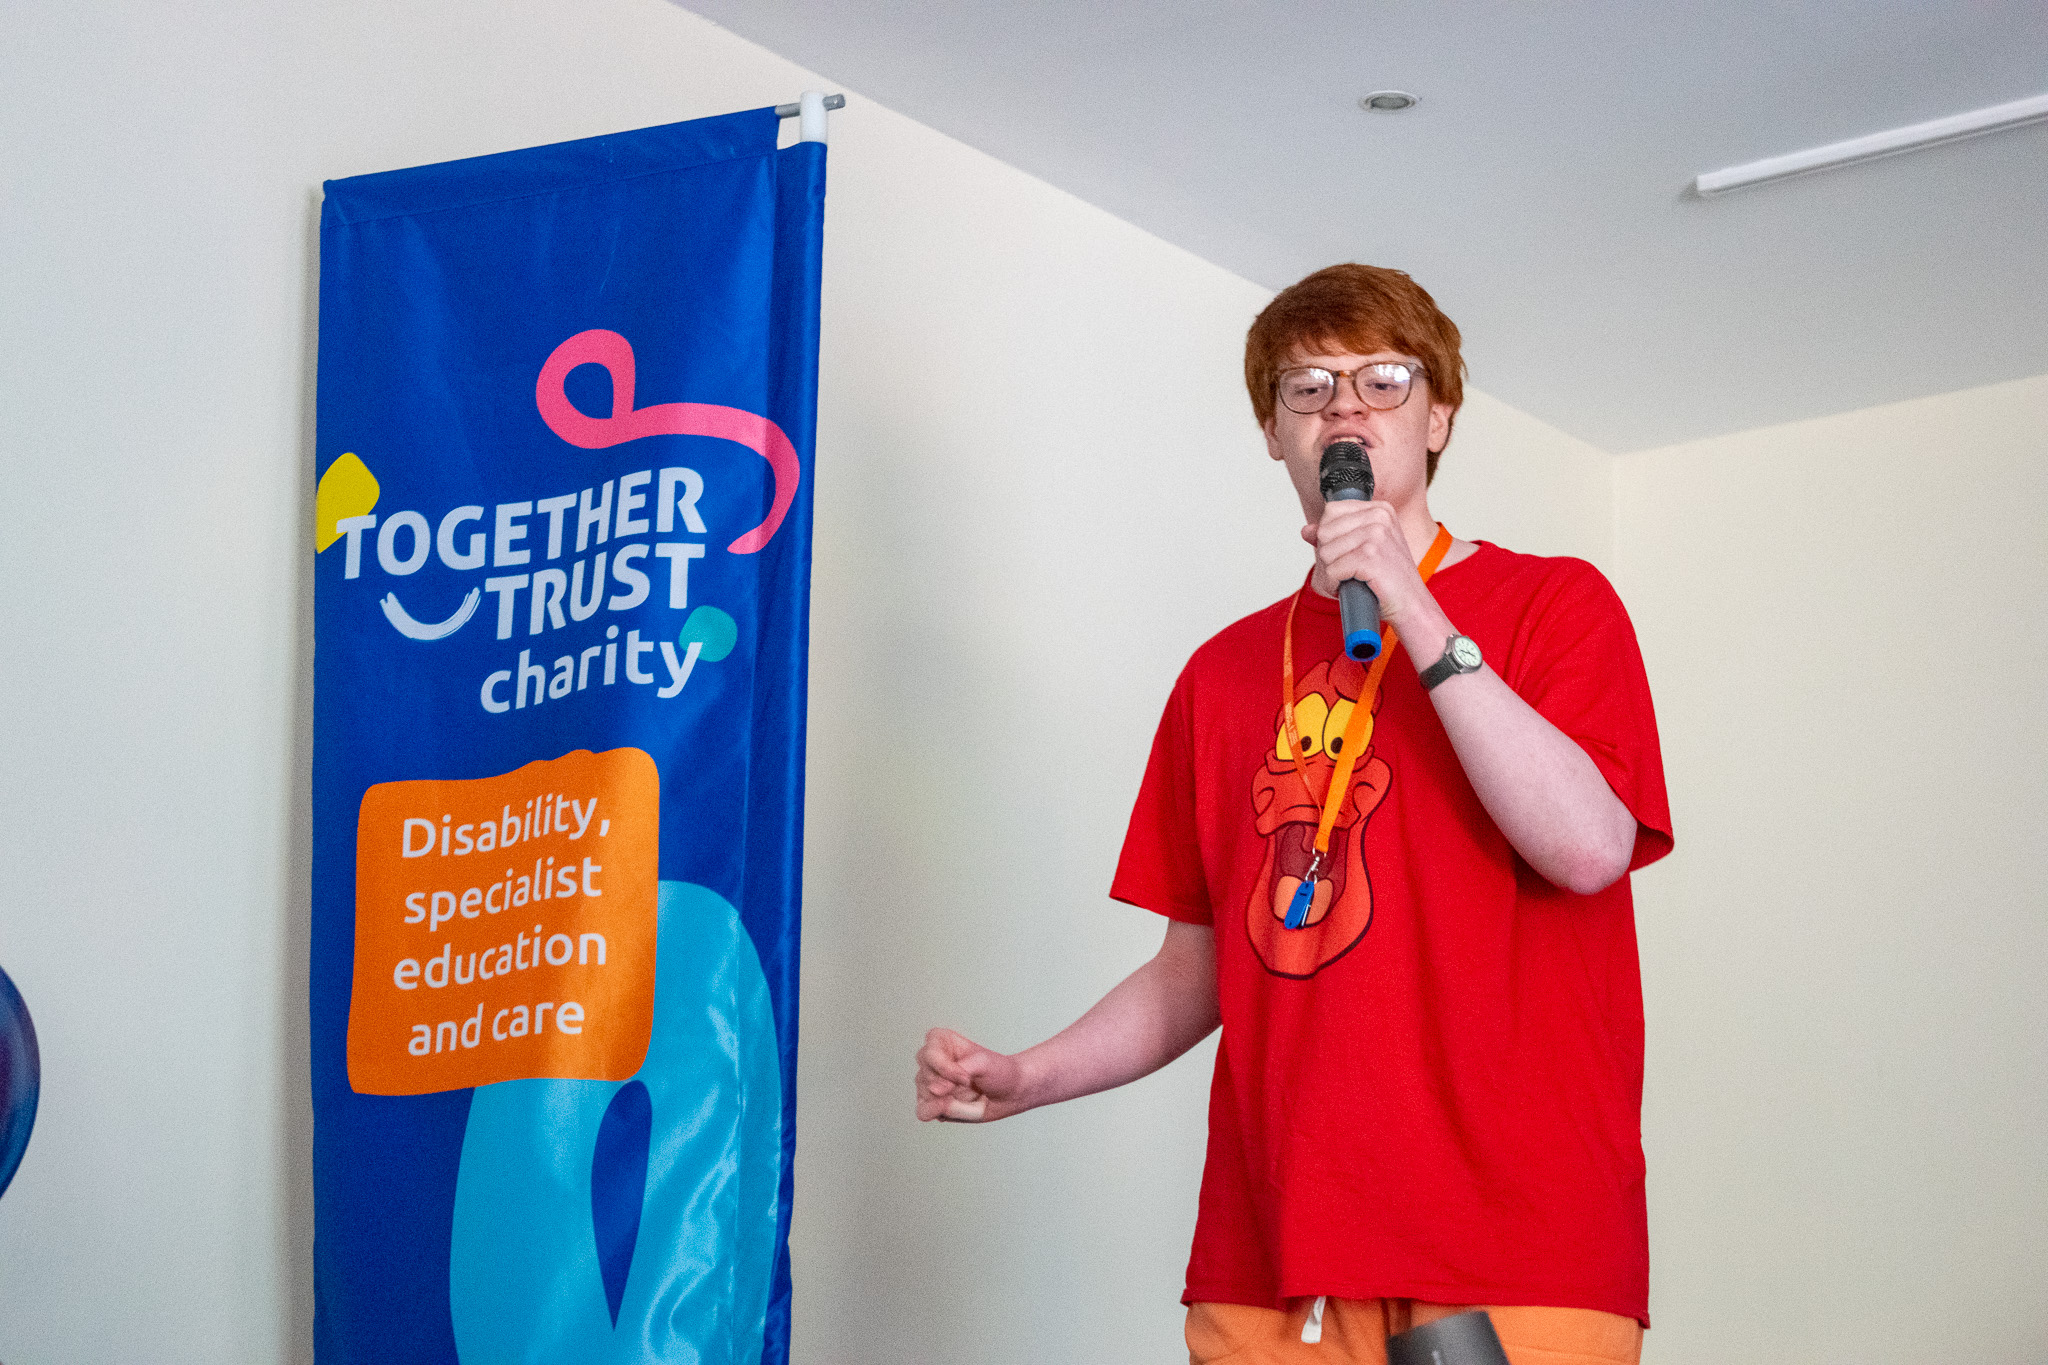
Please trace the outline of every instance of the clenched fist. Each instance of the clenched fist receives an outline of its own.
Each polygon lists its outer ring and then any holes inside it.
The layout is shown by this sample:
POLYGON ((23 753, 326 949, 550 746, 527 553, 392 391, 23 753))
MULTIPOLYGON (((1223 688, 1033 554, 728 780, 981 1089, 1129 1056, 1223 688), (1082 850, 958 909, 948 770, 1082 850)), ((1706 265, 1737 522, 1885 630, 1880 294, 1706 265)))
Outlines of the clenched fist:
POLYGON ((917 1054, 916 1091, 916 1117, 921 1121, 984 1122, 1006 1117, 1028 1107, 1018 1100, 1023 1078, 1021 1067, 1015 1058, 986 1049, 950 1029, 932 1028, 917 1054))

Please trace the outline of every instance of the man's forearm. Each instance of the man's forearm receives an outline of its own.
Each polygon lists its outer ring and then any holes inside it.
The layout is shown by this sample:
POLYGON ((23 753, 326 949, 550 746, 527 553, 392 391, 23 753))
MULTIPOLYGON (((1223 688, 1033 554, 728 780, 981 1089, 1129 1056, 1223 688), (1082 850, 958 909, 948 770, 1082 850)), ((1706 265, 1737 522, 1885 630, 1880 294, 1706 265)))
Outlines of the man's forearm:
MULTIPOLYGON (((1532 708, 1489 667, 1452 677, 1429 693, 1439 717, 1481 804, 1524 860, 1551 883, 1584 895, 1601 890, 1625 874, 1634 846, 1637 823, 1585 751, 1532 708)), ((1440 610, 1401 624, 1402 644, 1418 671, 1436 662, 1454 628, 1440 610)))
POLYGON ((1218 1026, 1213 929, 1174 921, 1158 953, 1110 991, 1069 1028, 1016 1056, 1023 1075, 1018 1099, 1025 1109, 1050 1104, 1117 1087, 1151 1073, 1183 1054, 1218 1026))

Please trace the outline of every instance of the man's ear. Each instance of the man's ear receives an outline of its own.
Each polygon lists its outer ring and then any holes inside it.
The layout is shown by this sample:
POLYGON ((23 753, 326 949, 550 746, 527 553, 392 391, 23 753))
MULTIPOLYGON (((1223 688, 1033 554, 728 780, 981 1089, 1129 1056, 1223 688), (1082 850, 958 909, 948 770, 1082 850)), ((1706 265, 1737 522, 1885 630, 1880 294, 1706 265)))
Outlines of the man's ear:
POLYGON ((1284 457, 1276 432, 1277 416, 1269 419, 1262 425, 1261 429, 1267 445, 1269 456, 1273 461, 1282 461, 1284 457))
POLYGON ((1440 453, 1448 441, 1456 409, 1447 404, 1433 402, 1430 406, 1430 416, 1426 449, 1431 453, 1440 453))

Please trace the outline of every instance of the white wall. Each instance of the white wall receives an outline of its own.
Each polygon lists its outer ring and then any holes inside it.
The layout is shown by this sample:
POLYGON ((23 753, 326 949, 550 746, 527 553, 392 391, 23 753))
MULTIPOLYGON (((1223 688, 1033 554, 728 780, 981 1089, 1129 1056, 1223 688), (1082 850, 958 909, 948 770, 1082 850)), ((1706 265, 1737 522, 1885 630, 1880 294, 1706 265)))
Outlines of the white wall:
POLYGON ((1573 556, 1589 560, 1611 575, 1614 571, 1614 460, 1596 447, 1549 426, 1467 384, 1465 401, 1431 491, 1431 509, 1445 525, 1461 536, 1488 540, 1525 553, 1573 556))
POLYGON ((1653 1359, 1661 1365, 1701 1362, 1917 1362, 1950 1357, 2015 1364, 2048 1358, 2048 683, 2048 376, 1630 456, 1618 463, 1620 575, 1654 683, 1678 833, 1674 857, 1638 884, 1650 1040, 1645 1125, 1651 1176, 1653 1359))

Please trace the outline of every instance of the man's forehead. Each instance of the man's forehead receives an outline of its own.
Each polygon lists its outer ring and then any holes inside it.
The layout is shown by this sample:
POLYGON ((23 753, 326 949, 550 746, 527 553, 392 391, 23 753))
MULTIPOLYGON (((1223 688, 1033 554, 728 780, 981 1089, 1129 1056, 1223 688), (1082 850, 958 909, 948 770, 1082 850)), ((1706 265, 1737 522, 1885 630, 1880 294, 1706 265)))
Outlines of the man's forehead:
POLYGON ((1314 366, 1337 369, 1351 369, 1363 364, 1396 363, 1419 367, 1421 362, 1412 355, 1398 350, 1384 349, 1363 354, 1344 350, 1310 350, 1301 346, 1290 349, 1285 368, 1314 366))

